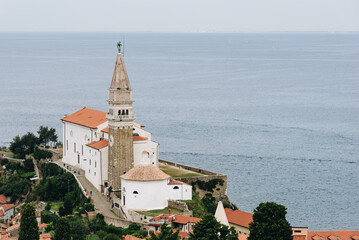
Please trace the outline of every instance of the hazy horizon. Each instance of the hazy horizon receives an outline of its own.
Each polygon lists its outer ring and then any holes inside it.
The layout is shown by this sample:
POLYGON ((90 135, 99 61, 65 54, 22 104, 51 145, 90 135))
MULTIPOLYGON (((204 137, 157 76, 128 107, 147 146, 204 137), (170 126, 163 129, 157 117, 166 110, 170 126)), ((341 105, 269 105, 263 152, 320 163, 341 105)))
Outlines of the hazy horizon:
POLYGON ((5 0, 0 2, 0 32, 167 32, 222 32, 226 33, 239 32, 353 32, 359 31, 359 16, 356 12, 359 8, 359 1, 353 0, 304 0, 298 1, 276 0, 267 1, 263 0, 244 1, 240 0, 230 0, 223 2, 212 0, 198 0, 194 2, 189 0, 175 1, 157 0, 152 1, 140 0, 127 1, 115 0, 108 0, 104 2, 100 2, 93 0, 79 0, 75 1, 65 0, 58 2, 39 0, 27 1, 23 0, 13 1, 5 0))

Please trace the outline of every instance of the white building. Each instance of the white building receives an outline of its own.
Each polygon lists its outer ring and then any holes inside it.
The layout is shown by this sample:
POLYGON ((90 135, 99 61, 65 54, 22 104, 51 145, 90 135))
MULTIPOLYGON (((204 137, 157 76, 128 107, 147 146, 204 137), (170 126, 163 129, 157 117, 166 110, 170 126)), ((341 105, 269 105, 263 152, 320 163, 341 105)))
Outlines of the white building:
POLYGON ((158 168, 158 143, 151 140, 151 133, 145 130, 143 125, 133 122, 134 116, 132 109, 132 91, 122 55, 118 53, 109 93, 109 109, 107 113, 85 107, 74 113, 61 119, 63 124, 63 162, 85 172, 85 176, 99 191, 104 192, 104 188, 112 186, 117 191, 122 191, 122 204, 130 209, 155 209, 167 207, 167 199, 180 200, 192 199, 192 187, 181 182, 173 180, 158 168), (141 174, 148 177, 141 179, 141 174), (135 171, 137 176, 131 175, 135 171))
POLYGON ((168 200, 192 200, 192 186, 186 184, 182 182, 171 179, 171 177, 159 169, 159 168, 152 165, 137 165, 125 174, 121 176, 122 196, 121 201, 121 205, 131 210, 143 210, 162 209, 168 206, 168 200))

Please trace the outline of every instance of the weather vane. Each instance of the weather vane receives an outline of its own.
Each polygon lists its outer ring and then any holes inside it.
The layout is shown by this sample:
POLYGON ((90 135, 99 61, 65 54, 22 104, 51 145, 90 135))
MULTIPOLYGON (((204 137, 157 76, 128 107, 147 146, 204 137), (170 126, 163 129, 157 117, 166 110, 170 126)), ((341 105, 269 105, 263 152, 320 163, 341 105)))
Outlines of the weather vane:
POLYGON ((117 44, 118 53, 121 53, 121 50, 122 44, 120 40, 117 44))

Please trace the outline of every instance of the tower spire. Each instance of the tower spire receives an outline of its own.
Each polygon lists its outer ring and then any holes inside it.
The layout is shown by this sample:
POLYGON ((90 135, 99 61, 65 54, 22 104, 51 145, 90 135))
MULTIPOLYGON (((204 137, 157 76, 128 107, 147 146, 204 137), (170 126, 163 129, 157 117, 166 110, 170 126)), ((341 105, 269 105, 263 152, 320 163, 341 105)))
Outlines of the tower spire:
MULTIPOLYGON (((108 178, 110 186, 115 190, 121 190, 121 183, 120 176, 127 172, 134 166, 133 151, 133 122, 135 118, 132 109, 132 91, 123 58, 122 54, 118 52, 113 75, 109 91, 109 98, 108 102, 109 110, 107 116, 109 128, 109 140, 108 163, 108 178)), ((118 45, 119 52, 122 47, 118 45)))

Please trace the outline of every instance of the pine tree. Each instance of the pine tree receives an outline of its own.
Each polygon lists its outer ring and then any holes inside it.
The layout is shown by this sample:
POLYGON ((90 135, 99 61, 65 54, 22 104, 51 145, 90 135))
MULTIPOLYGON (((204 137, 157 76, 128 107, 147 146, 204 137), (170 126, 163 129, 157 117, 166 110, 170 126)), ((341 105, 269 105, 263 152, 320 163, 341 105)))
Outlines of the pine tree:
POLYGON ((39 240, 39 232, 37 220, 36 221, 35 208, 30 204, 26 204, 24 208, 22 213, 21 220, 19 235, 19 240, 39 240))
POLYGON ((292 240, 292 229, 289 223, 286 219, 285 216, 287 212, 285 206, 277 204, 273 202, 268 202, 264 203, 260 203, 258 207, 254 211, 253 218, 253 222, 249 224, 250 236, 249 234, 248 240, 270 240, 274 239, 281 240, 292 240))
POLYGON ((191 240, 205 240, 209 239, 214 240, 236 240, 238 239, 238 235, 233 227, 229 228, 229 227, 221 224, 217 221, 213 215, 209 214, 205 216, 204 216, 202 220, 196 224, 195 224, 193 232, 190 237, 191 240))
POLYGON ((67 218, 66 217, 62 217, 57 221, 56 225, 55 234, 55 240, 71 240, 71 236, 70 231, 71 233, 70 224, 67 218))

